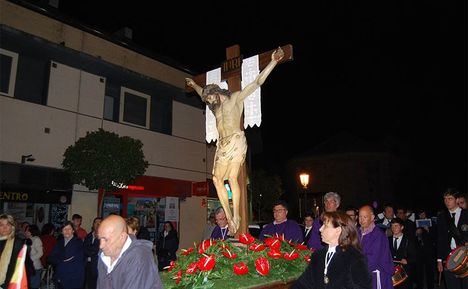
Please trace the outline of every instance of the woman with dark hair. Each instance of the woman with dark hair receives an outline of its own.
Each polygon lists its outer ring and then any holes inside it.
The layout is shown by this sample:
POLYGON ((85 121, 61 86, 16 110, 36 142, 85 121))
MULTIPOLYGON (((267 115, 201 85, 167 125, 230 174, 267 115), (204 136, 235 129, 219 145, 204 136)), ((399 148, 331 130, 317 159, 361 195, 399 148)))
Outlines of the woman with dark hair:
POLYGON ((172 222, 166 221, 164 224, 164 230, 159 235, 157 243, 157 250, 158 262, 159 270, 162 270, 169 265, 171 261, 176 260, 176 252, 178 249, 179 244, 179 240, 177 234, 177 232, 173 226, 172 222))
POLYGON ((312 254, 311 261, 306 270, 293 285, 292 288, 328 288, 326 289, 357 288, 368 289, 372 288, 371 281, 371 276, 368 271, 366 257, 361 253, 360 248, 357 230, 350 217, 344 213, 335 211, 337 212, 325 212, 322 216, 323 224, 320 229, 322 241, 328 245, 312 254))
POLYGON ((41 240, 39 236, 40 232, 37 225, 34 224, 29 226, 25 233, 26 237, 31 240, 30 251, 29 251, 32 262, 32 266, 34 270, 29 271, 30 275, 30 282, 29 287, 33 289, 36 288, 40 288, 42 268, 43 268, 40 258, 43 256, 43 245, 41 240))
POLYGON ((83 242, 76 236, 75 232, 74 225, 71 221, 66 221, 62 228, 63 237, 57 242, 48 258, 49 262, 55 266, 55 273, 54 278, 59 289, 75 289, 83 287, 84 279, 84 255, 83 242))

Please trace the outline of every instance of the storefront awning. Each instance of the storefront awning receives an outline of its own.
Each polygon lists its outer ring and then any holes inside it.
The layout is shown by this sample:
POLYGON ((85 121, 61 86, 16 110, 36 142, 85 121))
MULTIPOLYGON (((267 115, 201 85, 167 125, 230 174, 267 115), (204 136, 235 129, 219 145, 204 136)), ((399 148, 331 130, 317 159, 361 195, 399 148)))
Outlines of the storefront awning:
POLYGON ((140 176, 131 184, 127 185, 126 188, 116 189, 115 193, 126 194, 136 196, 163 197, 175 197, 184 198, 192 196, 192 182, 188 181, 164 178, 152 176, 140 176))
POLYGON ((69 177, 64 170, 59 169, 4 162, 0 162, 0 201, 9 202, 47 203, 70 204, 72 193, 72 185, 69 177))

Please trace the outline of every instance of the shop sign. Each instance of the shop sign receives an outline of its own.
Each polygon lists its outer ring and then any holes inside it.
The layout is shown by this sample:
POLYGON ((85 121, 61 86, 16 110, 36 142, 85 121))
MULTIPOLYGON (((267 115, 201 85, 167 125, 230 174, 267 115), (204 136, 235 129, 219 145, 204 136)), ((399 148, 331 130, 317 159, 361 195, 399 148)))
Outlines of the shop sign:
POLYGON ((62 204, 70 204, 71 200, 71 192, 53 191, 40 192, 34 191, 30 192, 18 191, 12 191, 7 190, 3 191, 0 191, 0 202, 14 202, 37 203, 62 204))
POLYGON ((7 192, 0 191, 0 201, 9 202, 27 202, 29 199, 29 194, 24 192, 11 192, 5 191, 7 192))

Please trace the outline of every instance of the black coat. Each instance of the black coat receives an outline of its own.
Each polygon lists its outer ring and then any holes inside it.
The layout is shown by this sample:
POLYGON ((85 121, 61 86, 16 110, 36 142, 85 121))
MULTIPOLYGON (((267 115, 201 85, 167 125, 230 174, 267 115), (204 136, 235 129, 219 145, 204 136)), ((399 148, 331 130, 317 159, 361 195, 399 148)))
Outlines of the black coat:
POLYGON ((396 251, 394 248, 393 243, 394 241, 393 236, 388 237, 389 242, 389 246, 393 260, 396 261, 400 261, 405 258, 408 264, 401 264, 406 272, 409 278, 402 284, 398 286, 399 289, 408 288, 412 288, 412 281, 415 276, 414 269, 415 264, 416 260, 416 252, 415 243, 414 239, 408 237, 406 233, 404 233, 400 245, 396 251))
POLYGON ((168 235, 164 237, 164 231, 160 233, 157 243, 157 255, 160 268, 161 269, 169 265, 171 260, 176 260, 176 251, 178 250, 179 242, 176 230, 170 230, 168 235))
POLYGON ((305 227, 302 223, 300 226, 300 227, 302 231, 303 235, 304 244, 307 244, 309 240, 312 233, 312 228, 311 228, 306 236, 305 231, 305 227))
POLYGON ((392 235, 392 237, 388 237, 389 242, 389 246, 393 260, 400 261, 403 259, 407 260, 408 264, 414 263, 416 260, 416 252, 415 245, 414 241, 405 234, 403 234, 402 241, 401 239, 400 245, 396 251, 393 246, 393 242, 394 240, 392 235))
POLYGON ((325 247, 312 254, 311 261, 309 265, 305 271, 292 286, 292 289, 301 289, 312 288, 317 289, 321 288, 334 289, 354 288, 359 289, 372 289, 372 282, 371 275, 368 269, 366 257, 359 251, 353 247, 349 247, 345 252, 338 246, 329 266, 327 275, 330 282, 326 285, 324 283, 324 276, 325 258, 328 248, 329 247, 325 247))
POLYGON ((88 234, 83 243, 84 249, 85 261, 84 259, 85 264, 90 263, 91 268, 93 268, 93 272, 95 272, 97 277, 97 273, 98 255, 100 248, 100 242, 98 238, 94 238, 94 241, 93 238, 93 232, 92 232, 88 234))
POLYGON ((468 213, 466 209, 462 209, 458 223, 456 229, 454 225, 451 229, 450 226, 451 218, 448 210, 445 210, 437 216, 437 258, 445 261, 449 253, 452 251, 450 247, 451 239, 453 236, 455 240, 458 247, 468 241, 468 213))

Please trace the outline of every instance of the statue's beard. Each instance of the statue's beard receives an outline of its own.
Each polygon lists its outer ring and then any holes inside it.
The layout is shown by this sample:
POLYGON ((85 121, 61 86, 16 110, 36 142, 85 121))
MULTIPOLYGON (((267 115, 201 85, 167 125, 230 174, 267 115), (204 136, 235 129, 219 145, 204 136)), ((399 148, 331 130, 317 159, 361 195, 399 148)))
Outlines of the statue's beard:
POLYGON ((214 112, 214 111, 220 107, 220 100, 218 96, 212 103, 207 103, 208 106, 210 110, 214 112))

